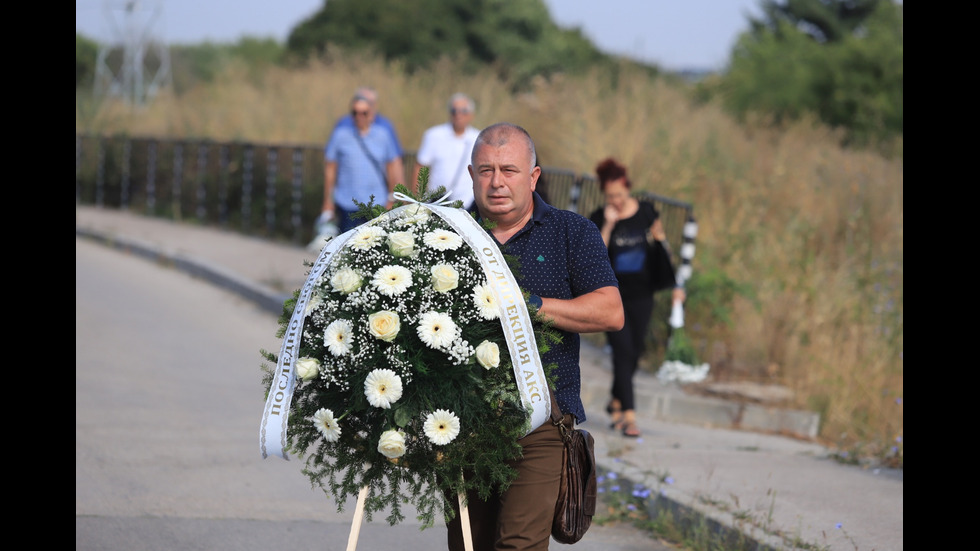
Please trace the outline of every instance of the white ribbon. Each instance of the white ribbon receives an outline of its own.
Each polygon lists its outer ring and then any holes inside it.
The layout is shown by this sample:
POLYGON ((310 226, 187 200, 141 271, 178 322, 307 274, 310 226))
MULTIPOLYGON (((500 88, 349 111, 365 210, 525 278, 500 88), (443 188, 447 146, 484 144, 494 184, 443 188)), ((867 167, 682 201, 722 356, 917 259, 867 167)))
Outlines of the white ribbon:
MULTIPOLYGON (((522 293, 502 254, 496 244, 467 211, 439 205, 447 199, 448 193, 433 204, 423 205, 437 214, 462 236, 468 246, 476 253, 499 306, 500 322, 505 334, 513 366, 515 380, 520 391, 523 405, 531 417, 529 433, 551 418, 551 398, 537 346, 531 321, 522 293)), ((284 337, 275 373, 266 402, 260 429, 260 448, 264 459, 271 453, 288 460, 286 453, 288 415, 296 380, 294 367, 303 330, 306 307, 318 281, 335 255, 358 229, 354 228, 333 239, 325 245, 315 262, 299 295, 284 337)), ((396 191, 395 198, 403 202, 422 204, 396 191)), ((384 216, 391 216, 411 206, 405 205, 388 212, 384 216)))
POLYGON ((516 381, 524 407, 531 419, 529 433, 551 418, 551 396, 538 350, 531 319, 522 293, 499 248, 486 232, 466 210, 427 205, 461 235, 466 243, 475 251, 499 306, 500 321, 506 337, 516 381))
POLYGON ((260 427, 260 447, 264 459, 271 453, 288 460, 286 453, 288 415, 296 380, 294 367, 305 322, 305 309, 315 287, 316 282, 326 269, 332 257, 349 239, 356 231, 356 227, 331 240, 324 246, 312 268, 296 302, 282 345, 278 360, 276 372, 270 387, 260 427))
MULTIPOLYGON (((393 198, 402 202, 417 204, 425 204, 399 192, 393 192, 393 198)), ((453 202, 447 199, 451 195, 451 191, 447 192, 441 197, 429 205, 448 206, 453 202)), ((394 209, 393 211, 399 209, 394 209)))

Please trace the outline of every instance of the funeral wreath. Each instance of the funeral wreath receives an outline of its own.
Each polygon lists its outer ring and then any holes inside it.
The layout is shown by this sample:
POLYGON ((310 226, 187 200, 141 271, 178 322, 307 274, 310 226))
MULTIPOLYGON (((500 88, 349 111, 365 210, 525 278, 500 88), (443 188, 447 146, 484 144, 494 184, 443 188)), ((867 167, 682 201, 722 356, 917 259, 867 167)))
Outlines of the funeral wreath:
MULTIPOLYGON (((509 485, 517 473, 508 463, 522 454, 517 440, 529 431, 529 414, 518 387, 500 306, 476 251, 432 207, 442 189, 427 194, 423 170, 417 196, 401 185, 396 189, 404 204, 389 211, 372 203, 360 205, 359 215, 367 221, 338 239, 331 254, 321 253, 306 284, 284 306, 278 337, 295 340, 278 355, 262 350, 265 359, 281 366, 285 350, 292 356, 292 395, 281 414, 288 415, 285 430, 286 449, 306 459, 302 472, 343 510, 345 502, 366 486, 365 515, 388 510, 387 522, 393 525, 403 520, 402 505, 411 503, 424 527, 433 525, 437 511, 451 516, 448 499, 473 488, 483 496, 509 485)), ((535 319, 527 339, 537 354, 543 354, 558 337, 547 325, 535 319)), ((267 404, 287 375, 263 364, 267 404)))

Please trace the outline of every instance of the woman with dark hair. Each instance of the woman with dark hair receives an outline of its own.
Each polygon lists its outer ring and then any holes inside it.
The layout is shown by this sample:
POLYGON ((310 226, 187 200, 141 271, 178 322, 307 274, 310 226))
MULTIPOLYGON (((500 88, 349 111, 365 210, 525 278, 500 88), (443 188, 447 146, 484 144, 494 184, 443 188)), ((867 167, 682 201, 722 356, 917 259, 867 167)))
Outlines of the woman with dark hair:
MULTIPOLYGON (((652 281, 661 270, 651 270, 651 261, 657 247, 669 247, 658 211, 651 202, 633 197, 626 167, 610 157, 599 163, 595 169, 599 185, 606 203, 589 216, 597 226, 608 249, 611 263, 618 279, 625 317, 624 327, 618 331, 605 333, 612 352, 613 379, 611 392, 612 397, 607 407, 611 420, 611 427, 628 437, 639 437, 641 433, 636 422, 633 379, 643 353, 654 304, 654 289, 663 287, 663 282, 652 281)), ((674 286, 673 301, 685 300, 684 289, 674 286)), ((672 275, 673 268, 666 270, 672 275)), ((667 255, 657 254, 661 259, 667 255)))

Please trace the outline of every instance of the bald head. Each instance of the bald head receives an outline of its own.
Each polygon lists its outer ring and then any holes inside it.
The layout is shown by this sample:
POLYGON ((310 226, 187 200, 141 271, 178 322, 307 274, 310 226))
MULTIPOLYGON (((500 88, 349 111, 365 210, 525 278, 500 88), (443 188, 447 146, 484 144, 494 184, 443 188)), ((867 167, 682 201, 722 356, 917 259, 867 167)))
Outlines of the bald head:
POLYGON ((523 146, 527 152, 530 167, 534 167, 536 163, 536 155, 534 143, 529 134, 525 129, 517 125, 511 123, 501 122, 488 126, 480 132, 474 144, 473 151, 471 155, 471 163, 475 164, 476 152, 480 147, 486 145, 498 148, 515 140, 523 142, 523 146))

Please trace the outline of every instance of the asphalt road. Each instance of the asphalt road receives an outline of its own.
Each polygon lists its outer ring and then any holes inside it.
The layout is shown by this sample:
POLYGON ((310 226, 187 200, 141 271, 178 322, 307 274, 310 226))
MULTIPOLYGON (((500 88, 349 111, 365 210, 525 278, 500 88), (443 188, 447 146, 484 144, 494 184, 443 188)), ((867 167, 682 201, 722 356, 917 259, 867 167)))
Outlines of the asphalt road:
MULTIPOLYGON (((262 458, 258 447, 258 430, 264 403, 259 349, 279 350, 275 317, 236 295, 172 269, 76 237, 76 550, 170 551, 174 550, 347 549, 354 507, 353 500, 339 513, 334 500, 309 484, 299 459, 262 458)), ((377 516, 361 528, 357 549, 366 550, 431 551, 445 548, 445 529, 439 525, 422 531, 411 509, 405 509, 406 521, 393 527, 377 516)), ((575 551, 666 551, 675 548, 626 525, 593 526, 585 539, 574 546, 575 551)), ((553 542, 552 549, 566 548, 553 542)))

